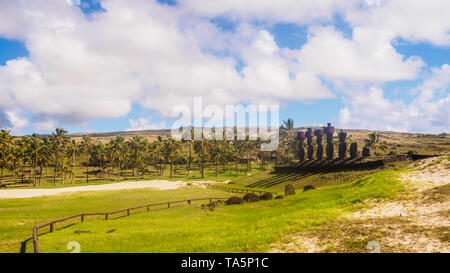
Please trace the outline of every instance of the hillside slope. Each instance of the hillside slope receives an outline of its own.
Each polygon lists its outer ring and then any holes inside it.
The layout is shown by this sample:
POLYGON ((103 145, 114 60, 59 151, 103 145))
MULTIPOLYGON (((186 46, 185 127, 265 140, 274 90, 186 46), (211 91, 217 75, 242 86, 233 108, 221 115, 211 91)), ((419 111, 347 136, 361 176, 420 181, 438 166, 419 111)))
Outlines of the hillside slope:
POLYGON ((380 252, 450 252, 450 157, 445 157, 427 159, 412 165, 412 170, 403 173, 400 180, 406 191, 398 196, 393 200, 365 200, 364 209, 346 215, 336 222, 308 229, 290 237, 290 243, 274 246, 272 252, 358 252, 369 251, 365 249, 370 241, 380 245, 380 252))

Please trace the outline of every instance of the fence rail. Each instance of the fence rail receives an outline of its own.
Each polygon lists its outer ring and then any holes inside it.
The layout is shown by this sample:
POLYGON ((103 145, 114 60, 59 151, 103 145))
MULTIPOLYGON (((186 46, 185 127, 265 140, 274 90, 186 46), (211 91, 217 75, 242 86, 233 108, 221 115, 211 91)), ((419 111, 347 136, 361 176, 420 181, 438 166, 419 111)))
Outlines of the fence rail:
POLYGON ((238 188, 225 187, 221 186, 213 185, 208 185, 208 188, 222 190, 234 193, 252 193, 256 194, 257 193, 261 196, 262 194, 267 193, 276 194, 276 192, 271 192, 259 190, 244 189, 238 188))
POLYGON ((66 221, 72 219, 80 217, 82 223, 84 221, 86 216, 94 216, 103 215, 105 218, 105 220, 108 220, 110 215, 119 214, 117 213, 127 212, 127 216, 130 216, 131 211, 138 209, 147 208, 147 212, 149 212, 151 207, 156 206, 167 205, 168 208, 170 208, 170 205, 176 203, 186 203, 190 205, 192 201, 200 201, 209 200, 209 203, 212 203, 212 200, 222 200, 230 198, 228 197, 209 197, 205 198, 201 198, 181 200, 150 204, 134 207, 119 210, 110 212, 105 212, 83 213, 74 215, 61 218, 35 226, 33 228, 33 235, 34 253, 40 253, 39 246, 38 238, 39 234, 38 233, 39 229, 49 226, 50 228, 50 232, 54 232, 55 228, 55 224, 66 221))

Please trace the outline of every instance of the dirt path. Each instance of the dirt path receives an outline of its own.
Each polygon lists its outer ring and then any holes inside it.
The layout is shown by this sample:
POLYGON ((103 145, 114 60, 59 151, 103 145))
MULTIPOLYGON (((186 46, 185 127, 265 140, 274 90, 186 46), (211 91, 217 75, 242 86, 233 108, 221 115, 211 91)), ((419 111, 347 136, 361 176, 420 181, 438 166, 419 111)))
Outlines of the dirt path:
POLYGON ((390 202, 377 200, 369 200, 365 202, 367 208, 345 216, 335 222, 314 229, 310 229, 289 238, 285 238, 289 243, 275 245, 269 252, 371 252, 367 247, 370 242, 377 244, 382 252, 437 252, 450 253, 450 160, 446 157, 422 160, 413 166, 413 171, 404 175, 402 181, 408 190, 399 200, 390 202))
POLYGON ((124 182, 99 185, 91 185, 62 188, 50 189, 10 189, 0 190, 0 199, 26 198, 44 196, 60 194, 65 193, 69 193, 89 191, 121 190, 127 189, 131 189, 152 188, 162 190, 167 190, 176 189, 188 185, 204 186, 209 183, 216 182, 214 181, 203 181, 189 182, 178 181, 156 180, 152 180, 150 181, 124 182))

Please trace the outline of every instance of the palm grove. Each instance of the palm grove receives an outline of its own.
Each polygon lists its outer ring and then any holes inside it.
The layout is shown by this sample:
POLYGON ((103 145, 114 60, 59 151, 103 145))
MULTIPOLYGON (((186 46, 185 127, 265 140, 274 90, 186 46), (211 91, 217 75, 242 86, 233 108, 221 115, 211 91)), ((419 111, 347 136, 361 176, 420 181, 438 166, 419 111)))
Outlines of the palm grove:
MULTIPOLYGON (((43 181, 50 183, 54 186, 58 183, 73 183, 75 178, 87 182, 92 181, 101 182, 114 180, 119 181, 124 178, 137 179, 152 176, 161 176, 165 175, 171 178, 176 174, 188 177, 195 172, 198 178, 205 178, 205 169, 217 178, 219 173, 231 176, 246 175, 252 168, 252 162, 260 162, 256 168, 266 169, 269 164, 288 164, 296 159, 297 147, 294 128, 292 119, 288 119, 280 128, 280 142, 277 150, 270 152, 262 152, 260 148, 262 141, 258 140, 249 140, 248 136, 238 141, 236 129, 233 140, 206 140, 204 136, 199 140, 187 140, 177 141, 170 137, 165 138, 158 136, 157 140, 152 142, 141 136, 137 135, 128 140, 121 136, 117 136, 106 143, 95 141, 89 136, 85 136, 78 142, 70 138, 64 129, 58 128, 49 136, 42 137, 35 134, 30 136, 14 137, 6 130, 0 130, 0 186, 5 188, 5 182, 12 183, 32 183, 33 187, 40 186, 43 181)), ((375 132, 367 141, 366 145, 383 148, 375 132)))
MULTIPOLYGON (((137 135, 127 141, 123 136, 118 136, 105 143, 95 141, 89 136, 84 136, 81 141, 76 141, 67 136, 67 131, 58 127, 50 136, 43 137, 35 134, 30 136, 14 137, 6 130, 0 130, 0 186, 6 182, 31 183, 35 186, 40 186, 43 179, 54 184, 73 183, 76 176, 79 180, 83 176, 86 183, 93 180, 100 181, 114 180, 119 181, 125 176, 125 172, 134 179, 138 179, 147 175, 161 176, 166 174, 170 179, 176 173, 188 176, 196 169, 199 173, 199 177, 204 178, 206 168, 213 171, 217 177, 221 171, 231 174, 247 173, 251 168, 251 161, 264 156, 258 151, 262 141, 245 139, 239 141, 217 140, 209 140, 177 141, 170 137, 164 138, 160 136, 153 143, 141 136, 137 135)), ((264 162, 259 167, 265 168, 264 162)))

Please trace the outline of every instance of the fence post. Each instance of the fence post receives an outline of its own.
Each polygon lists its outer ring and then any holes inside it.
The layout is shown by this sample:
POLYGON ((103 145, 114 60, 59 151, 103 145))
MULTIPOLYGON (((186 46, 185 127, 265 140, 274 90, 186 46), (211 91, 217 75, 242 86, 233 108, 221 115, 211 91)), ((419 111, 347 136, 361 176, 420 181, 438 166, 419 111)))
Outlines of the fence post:
POLYGON ((147 206, 147 212, 151 211, 150 210, 150 206, 147 206))
POLYGON ((84 214, 81 214, 81 222, 84 222, 84 214))
POLYGON ((187 201, 189 205, 191 204, 191 200, 189 200, 187 201))
POLYGON ((39 249, 38 240, 37 229, 35 226, 33 229, 33 237, 34 251, 35 253, 39 253, 40 252, 39 249))
POLYGON ((168 208, 170 208, 170 202, 168 202, 168 208))
POLYGON ((127 216, 130 216, 130 210, 128 208, 127 212, 127 216))
POLYGON ((54 232, 54 223, 52 223, 54 222, 50 223, 50 232, 54 232))
POLYGON ((105 213, 105 220, 108 220, 108 215, 109 217, 108 213, 105 213))

